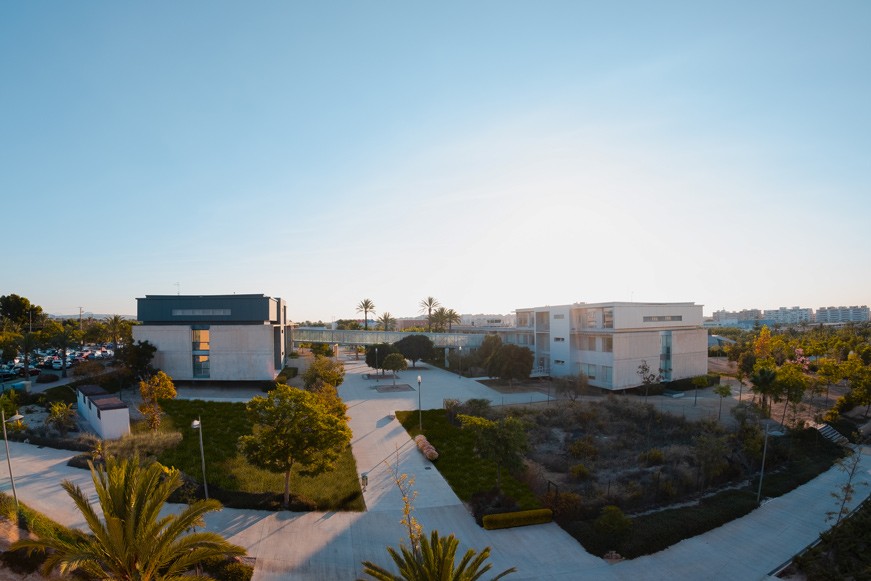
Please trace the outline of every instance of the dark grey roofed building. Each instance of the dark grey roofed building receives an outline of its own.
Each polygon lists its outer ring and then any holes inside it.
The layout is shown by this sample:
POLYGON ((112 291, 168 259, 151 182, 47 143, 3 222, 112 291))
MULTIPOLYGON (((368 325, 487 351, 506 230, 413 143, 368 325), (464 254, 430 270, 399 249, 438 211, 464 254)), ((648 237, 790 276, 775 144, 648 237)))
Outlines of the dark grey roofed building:
POLYGON ((286 352, 287 308, 284 300, 259 294, 225 295, 147 295, 143 298, 137 298, 137 318, 143 324, 133 327, 134 341, 147 341, 157 347, 154 365, 177 380, 209 380, 226 381, 273 380, 285 364, 286 352))

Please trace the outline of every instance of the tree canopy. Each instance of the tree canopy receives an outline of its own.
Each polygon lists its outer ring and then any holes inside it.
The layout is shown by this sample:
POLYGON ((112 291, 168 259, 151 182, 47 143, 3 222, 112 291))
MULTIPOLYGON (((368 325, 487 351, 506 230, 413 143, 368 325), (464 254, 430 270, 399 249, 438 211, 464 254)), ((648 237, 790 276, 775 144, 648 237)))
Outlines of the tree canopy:
POLYGON ((341 454, 350 443, 352 433, 345 418, 333 414, 317 394, 283 385, 278 385, 265 396, 257 396, 251 399, 246 406, 247 414, 254 427, 253 433, 239 438, 240 449, 251 463, 260 468, 285 475, 285 484, 283 504, 286 508, 289 504, 291 471, 296 467, 301 476, 315 475, 331 470, 341 454))
POLYGON ((495 377, 512 382, 519 379, 527 379, 532 371, 534 360, 534 355, 528 348, 510 344, 505 344, 500 347, 489 359, 487 363, 487 372, 490 377, 495 377))
POLYGON ((475 452, 482 458, 493 461, 497 467, 497 489, 501 490, 501 471, 503 467, 509 470, 516 470, 523 466, 523 458, 528 446, 524 424, 518 417, 508 417, 497 420, 492 420, 475 416, 460 414, 457 417, 463 428, 475 433, 475 452))
POLYGON ((407 359, 412 360, 412 367, 416 366, 416 361, 428 358, 432 356, 433 348, 433 343, 431 339, 424 335, 408 335, 392 345, 407 359))
POLYGON ((305 389, 312 389, 319 381, 325 383, 329 384, 337 388, 343 383, 345 376, 345 372, 344 365, 340 362, 336 361, 332 358, 316 355, 314 360, 302 376, 305 389))

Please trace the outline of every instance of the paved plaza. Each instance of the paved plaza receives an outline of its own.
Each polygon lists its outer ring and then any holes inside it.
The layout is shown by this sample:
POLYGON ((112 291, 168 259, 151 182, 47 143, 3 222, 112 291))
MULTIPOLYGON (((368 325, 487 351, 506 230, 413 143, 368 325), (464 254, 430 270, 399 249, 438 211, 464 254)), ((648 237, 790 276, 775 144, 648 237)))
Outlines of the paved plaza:
MULTIPOLYGON (((416 410, 419 396, 424 409, 441 407, 444 399, 488 398, 496 405, 546 400, 546 393, 501 394, 479 383, 436 368, 422 367, 401 372, 396 382, 411 387, 409 391, 377 390, 394 382, 390 379, 363 378, 372 371, 361 360, 347 359, 345 383, 338 389, 349 408, 353 450, 359 472, 367 473, 366 512, 321 512, 299 513, 225 509, 206 518, 208 528, 245 547, 256 562, 254 581, 289 579, 355 579, 361 576, 363 559, 386 565, 390 562, 385 546, 396 546, 404 540, 401 497, 392 479, 389 464, 398 462, 400 471, 415 477, 415 515, 426 531, 437 529, 444 534, 453 533, 461 540, 461 549, 492 547, 493 572, 517 566, 513 579, 761 579, 827 529, 826 515, 834 506, 830 493, 844 481, 844 474, 834 468, 798 490, 768 502, 750 515, 650 556, 612 565, 588 553, 555 523, 489 532, 479 527, 435 467, 420 454, 393 414, 397 410, 416 410), (421 375, 422 389, 418 394, 417 375, 421 375)), ((73 453, 10 442, 19 499, 65 525, 83 527, 84 522, 58 483, 69 478, 86 490, 93 490, 88 472, 65 466, 73 453)), ((260 392, 250 390, 180 388, 178 397, 244 401, 260 392)), ((862 461, 862 480, 870 481, 871 457, 866 449, 862 461)), ((857 502, 871 493, 867 481, 859 487, 857 502)), ((0 490, 11 493, 8 478, 1 478, 0 490)))

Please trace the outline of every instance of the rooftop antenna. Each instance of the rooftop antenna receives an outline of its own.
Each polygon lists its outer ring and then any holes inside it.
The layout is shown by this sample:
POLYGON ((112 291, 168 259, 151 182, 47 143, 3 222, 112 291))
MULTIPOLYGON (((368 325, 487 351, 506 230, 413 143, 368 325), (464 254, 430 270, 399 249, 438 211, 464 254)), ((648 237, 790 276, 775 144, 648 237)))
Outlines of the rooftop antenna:
POLYGON ((180 284, 181 283, 177 282, 173 284, 177 287, 177 295, 180 295, 180 284))

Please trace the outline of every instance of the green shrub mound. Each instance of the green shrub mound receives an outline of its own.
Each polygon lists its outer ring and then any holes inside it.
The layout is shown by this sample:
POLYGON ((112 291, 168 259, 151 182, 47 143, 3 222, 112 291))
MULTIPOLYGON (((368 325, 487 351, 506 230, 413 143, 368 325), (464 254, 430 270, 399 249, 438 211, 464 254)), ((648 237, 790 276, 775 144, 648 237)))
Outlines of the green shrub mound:
POLYGON ((488 530, 492 530, 548 523, 553 521, 553 514, 551 510, 544 508, 515 512, 486 515, 483 518, 483 527, 488 530))

